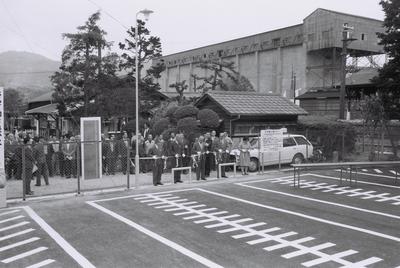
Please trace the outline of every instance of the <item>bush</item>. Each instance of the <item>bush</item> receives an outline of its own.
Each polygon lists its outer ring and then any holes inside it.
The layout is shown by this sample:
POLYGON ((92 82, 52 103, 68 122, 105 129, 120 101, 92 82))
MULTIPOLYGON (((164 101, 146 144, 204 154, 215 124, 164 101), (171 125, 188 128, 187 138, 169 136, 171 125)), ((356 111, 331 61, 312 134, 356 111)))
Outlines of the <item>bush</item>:
POLYGON ((210 109, 204 109, 199 111, 197 117, 200 121, 201 126, 205 128, 216 128, 218 127, 220 123, 219 121, 219 117, 217 113, 210 109))
POLYGON ((174 115, 174 114, 178 109, 180 107, 176 106, 171 106, 173 107, 170 107, 166 110, 165 115, 165 117, 167 117, 171 119, 173 119, 174 115))
POLYGON ((196 119, 192 117, 185 117, 187 118, 180 119, 177 124, 177 129, 178 131, 182 131, 185 135, 185 136, 189 136, 190 134, 198 131, 198 124, 196 119))
POLYGON ((308 134, 307 135, 309 140, 317 146, 321 146, 324 154, 328 158, 332 157, 333 151, 341 152, 343 150, 345 151, 342 153, 351 153, 355 149, 355 145, 357 136, 356 128, 352 124, 344 122, 337 121, 326 117, 312 116, 307 116, 298 119, 298 128, 301 130, 306 130, 308 134), (344 137, 344 146, 342 146, 343 135, 344 137))
POLYGON ((152 131, 154 135, 159 135, 169 127, 169 120, 167 118, 163 118, 155 122, 153 126, 152 131))
MULTIPOLYGON (((129 133, 135 133, 136 131, 136 121, 135 119, 131 119, 127 124, 122 127, 122 131, 127 131, 129 133)), ((141 117, 139 119, 139 129, 143 129, 144 128, 144 124, 147 123, 149 126, 150 122, 148 120, 141 117)))
POLYGON ((178 120, 187 117, 196 117, 199 111, 198 108, 195 107, 191 105, 187 105, 185 106, 179 107, 174 113, 174 117, 178 120))
POLYGON ((177 129, 175 128, 166 128, 168 129, 163 129, 165 130, 161 133, 165 142, 166 141, 169 139, 172 132, 175 133, 177 133, 177 129))

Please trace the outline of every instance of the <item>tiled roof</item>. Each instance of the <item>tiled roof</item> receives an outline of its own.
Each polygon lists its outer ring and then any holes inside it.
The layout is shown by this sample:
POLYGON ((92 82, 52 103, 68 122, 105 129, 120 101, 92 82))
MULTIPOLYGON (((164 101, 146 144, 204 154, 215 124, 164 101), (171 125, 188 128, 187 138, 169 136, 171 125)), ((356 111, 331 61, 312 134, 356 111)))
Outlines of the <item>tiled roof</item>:
POLYGON ((197 101, 196 106, 206 99, 209 98, 217 102, 229 115, 250 115, 254 116, 271 115, 306 115, 307 112, 287 99, 279 95, 264 94, 245 92, 214 92, 205 94, 201 99, 197 101))

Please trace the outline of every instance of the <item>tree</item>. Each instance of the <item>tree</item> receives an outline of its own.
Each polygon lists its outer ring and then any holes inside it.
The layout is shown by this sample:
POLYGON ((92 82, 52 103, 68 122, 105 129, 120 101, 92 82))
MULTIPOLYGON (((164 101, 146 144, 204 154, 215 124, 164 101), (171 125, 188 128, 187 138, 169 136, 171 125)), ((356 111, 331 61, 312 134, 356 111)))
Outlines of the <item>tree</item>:
POLYGON ((139 88, 140 110, 143 116, 147 115, 156 107, 160 104, 160 98, 158 92, 160 88, 159 84, 154 80, 161 77, 161 73, 165 68, 163 61, 154 60, 162 56, 162 52, 160 38, 155 36, 150 35, 150 31, 145 26, 145 22, 138 20, 138 47, 136 47, 135 36, 135 27, 131 27, 127 32, 129 37, 124 40, 124 43, 119 43, 119 48, 125 52, 121 55, 122 59, 120 64, 120 68, 127 72, 127 76, 125 77, 125 81, 134 88, 136 73, 135 67, 136 61, 136 51, 138 52, 139 82, 139 88), (146 65, 150 64, 153 59, 155 63, 147 69, 144 76, 142 70, 146 65))
POLYGON ((11 119, 4 122, 9 125, 5 127, 10 130, 13 130, 15 126, 15 119, 19 116, 24 114, 24 110, 26 109, 26 104, 22 95, 17 90, 10 88, 8 88, 4 90, 4 110, 5 114, 11 119))
POLYGON ((197 117, 199 120, 202 127, 206 128, 210 128, 210 129, 218 127, 220 123, 219 121, 219 117, 217 113, 210 109, 203 109, 198 112, 197 117))
POLYGON ((114 86, 116 78, 116 72, 118 69, 119 58, 117 54, 110 52, 111 43, 105 40, 106 32, 100 28, 98 24, 100 17, 100 12, 96 12, 90 16, 83 26, 77 26, 77 33, 65 33, 62 35, 68 42, 62 53, 62 62, 59 70, 51 77, 55 92, 54 97, 58 104, 58 108, 60 115, 71 114, 71 110, 83 110, 83 115, 88 116, 90 112, 97 111, 98 97, 103 92, 104 88, 114 86), (103 56, 104 49, 108 54, 103 56))
POLYGON ((175 88, 175 89, 178 94, 178 103, 181 104, 184 98, 183 94, 184 92, 188 87, 187 83, 186 85, 186 80, 181 81, 183 82, 177 82, 168 86, 171 88, 175 88))
MULTIPOLYGON (((375 101, 374 99, 375 105, 381 107, 380 120, 383 125, 382 131, 384 127, 388 132, 388 136, 392 137, 387 124, 390 119, 400 119, 400 40, 400 1, 394 0, 387 0, 385 1, 380 1, 380 5, 381 5, 385 14, 385 17, 383 25, 386 30, 382 33, 377 33, 378 37, 380 40, 379 44, 382 45, 384 50, 389 57, 389 61, 379 70, 378 76, 371 81, 377 85, 377 93, 378 97, 375 101)), ((395 155, 397 155, 397 148, 391 137, 392 148, 395 155)))
POLYGON ((200 62, 197 66, 202 69, 205 69, 212 74, 208 76, 202 77, 196 75, 192 75, 193 78, 194 88, 195 91, 201 91, 203 94, 209 91, 220 90, 226 90, 224 91, 233 90, 250 91, 254 90, 251 84, 248 79, 240 75, 235 69, 234 62, 230 62, 219 59, 211 59, 209 60, 200 62))

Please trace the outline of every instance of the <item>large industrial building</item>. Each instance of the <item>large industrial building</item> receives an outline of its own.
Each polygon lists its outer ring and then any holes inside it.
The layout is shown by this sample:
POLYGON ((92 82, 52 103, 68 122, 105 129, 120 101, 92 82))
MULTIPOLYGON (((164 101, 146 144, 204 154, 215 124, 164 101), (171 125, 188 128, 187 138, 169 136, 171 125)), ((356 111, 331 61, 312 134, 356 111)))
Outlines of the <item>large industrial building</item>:
POLYGON ((348 45, 348 54, 353 57, 367 57, 373 66, 373 57, 383 53, 382 48, 378 43, 377 32, 383 32, 382 21, 374 19, 319 8, 306 17, 301 24, 262 33, 169 55, 161 57, 167 67, 159 81, 163 92, 175 92, 174 88, 168 86, 174 83, 185 80, 188 84, 188 92, 194 92, 194 82, 193 75, 201 77, 209 75, 205 69, 199 68, 198 63, 205 60, 212 59, 234 62, 236 70, 242 75, 248 78, 257 93, 274 93, 291 99, 311 89, 316 89, 337 87, 340 83, 341 57, 342 53, 344 25, 348 25, 351 29, 347 38, 353 40, 348 45))

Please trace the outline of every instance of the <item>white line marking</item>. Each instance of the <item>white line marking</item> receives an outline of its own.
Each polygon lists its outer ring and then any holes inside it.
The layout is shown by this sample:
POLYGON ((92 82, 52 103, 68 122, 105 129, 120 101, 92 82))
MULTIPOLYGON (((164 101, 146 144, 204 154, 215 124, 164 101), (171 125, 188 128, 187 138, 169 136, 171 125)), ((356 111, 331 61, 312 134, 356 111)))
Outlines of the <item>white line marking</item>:
POLYGON ((18 242, 5 246, 0 248, 0 252, 6 251, 6 250, 20 246, 26 244, 39 240, 41 238, 36 237, 32 237, 34 238, 31 238, 18 242))
POLYGON ((281 256, 287 259, 288 259, 302 255, 310 252, 319 251, 330 247, 335 246, 335 244, 328 242, 326 243, 320 244, 309 248, 301 249, 281 256))
POLYGON ((400 243, 400 238, 393 236, 362 228, 350 225, 340 223, 308 215, 284 209, 279 208, 258 203, 243 199, 227 195, 198 188, 200 189, 196 189, 203 192, 233 200, 248 204, 284 213, 289 214, 308 219, 315 221, 324 223, 332 225, 365 233, 375 236, 395 241, 400 243))
POLYGON ((240 227, 232 227, 230 228, 217 231, 219 233, 226 233, 235 231, 240 230, 244 230, 240 227))
POLYGON ((12 225, 5 227, 0 229, 0 232, 8 230, 19 227, 30 223, 27 221, 23 221, 25 222, 22 222, 12 225))
POLYGON ((380 174, 384 173, 379 169, 374 169, 375 172, 379 174, 380 174))
POLYGON ((114 212, 99 205, 92 201, 88 201, 87 204, 88 204, 124 223, 145 234, 158 241, 170 247, 187 256, 204 265, 208 267, 216 267, 221 268, 223 267, 191 251, 186 248, 181 246, 178 244, 163 237, 128 219, 114 212))
POLYGON ((395 175, 399 173, 393 170, 389 170, 389 172, 395 175))
POLYGON ((350 209, 360 211, 367 213, 374 214, 387 217, 396 219, 400 219, 400 216, 395 215, 366 209, 361 208, 347 205, 328 201, 303 196, 299 195, 292 194, 284 192, 272 190, 254 186, 246 185, 246 183, 235 183, 235 184, 240 186, 258 190, 268 192, 274 193, 300 199, 326 204, 336 206, 350 209))
POLYGON ((31 255, 36 254, 43 251, 49 249, 46 247, 40 247, 33 250, 28 251, 14 256, 3 260, 0 262, 7 263, 5 264, 12 262, 26 257, 31 255))
POLYGON ((22 215, 18 215, 20 216, 17 216, 10 218, 5 219, 0 221, 0 224, 3 223, 11 221, 22 218, 26 217, 22 215))
POLYGON ((6 212, 0 213, 0 216, 6 215, 18 212, 21 210, 10 210, 12 211, 8 211, 6 212))
MULTIPOLYGON (((117 200, 131 198, 140 198, 142 199, 151 198, 153 197, 148 197, 147 194, 137 194, 133 195, 123 196, 110 198, 95 200, 94 202, 98 203, 99 202, 103 202, 117 200)), ((188 188, 190 189, 185 189, 177 190, 167 191, 156 193, 154 193, 154 195, 158 194, 163 194, 180 192, 184 192, 194 190, 197 188, 188 188)), ((157 195, 159 196, 161 195, 157 195)))
POLYGON ((7 239, 21 235, 34 231, 36 229, 31 228, 29 229, 28 229, 15 233, 11 234, 6 236, 0 237, 0 241, 7 240, 7 239))
POLYGON ((367 169, 361 169, 361 171, 365 172, 369 172, 368 171, 367 169))
POLYGON ((37 263, 33 265, 31 265, 25 268, 39 268, 47 265, 56 261, 52 259, 48 259, 46 260, 45 260, 41 262, 37 263))
MULTIPOLYGON (((384 184, 368 182, 361 180, 357 180, 357 183, 367 184, 371 185, 375 185, 384 187, 400 189, 400 187, 398 186, 384 184)), ((376 177, 382 178, 386 178, 395 179, 395 177, 391 176, 384 175, 380 175, 368 173, 359 172, 358 174, 366 175, 376 177)), ((340 180, 340 178, 333 177, 329 176, 316 174, 312 173, 304 174, 305 175, 311 175, 317 177, 327 178, 337 180, 341 181, 340 180)), ((336 169, 335 171, 337 171, 336 169)), ((340 170, 339 171, 340 173, 340 170)))
POLYGON ((26 206, 27 207, 23 207, 28 214, 43 230, 47 232, 52 239, 68 254, 79 264, 83 267, 94 268, 96 267, 92 264, 82 255, 74 248, 59 234, 49 225, 38 215, 30 207, 26 206))
POLYGON ((364 268, 369 265, 378 262, 382 260, 382 259, 375 257, 371 257, 371 258, 354 263, 344 266, 341 267, 344 268, 364 268))

